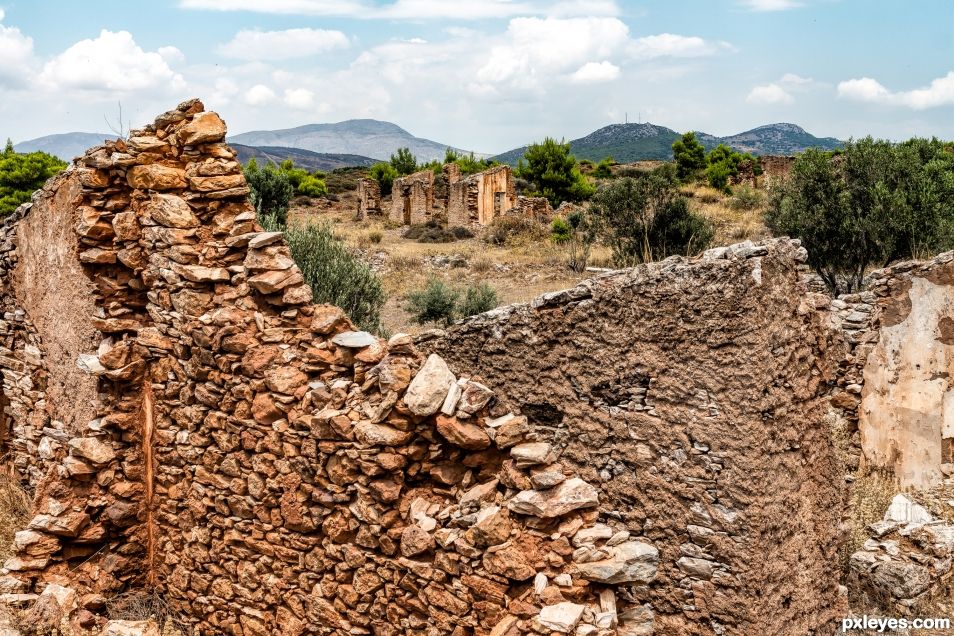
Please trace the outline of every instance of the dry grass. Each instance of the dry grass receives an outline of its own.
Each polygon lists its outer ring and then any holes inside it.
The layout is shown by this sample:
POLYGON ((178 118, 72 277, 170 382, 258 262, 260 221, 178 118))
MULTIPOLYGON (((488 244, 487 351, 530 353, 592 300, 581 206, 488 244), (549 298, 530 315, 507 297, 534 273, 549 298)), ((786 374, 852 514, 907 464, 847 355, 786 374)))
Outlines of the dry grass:
POLYGON ((16 479, 6 475, 0 475, 0 562, 6 561, 12 554, 12 547, 15 532, 26 527, 30 519, 31 503, 31 498, 16 479))
POLYGON ((188 624, 181 615, 173 610, 161 595, 154 591, 137 589, 128 591, 108 599, 106 603, 108 619, 113 620, 142 621, 149 620, 155 620, 159 625, 162 636, 179 636, 189 633, 188 624))
POLYGON ((739 207, 738 202, 733 196, 724 194, 717 190, 706 185, 696 184, 683 187, 683 192, 690 197, 690 209, 712 220, 716 228, 715 245, 731 244, 747 240, 759 241, 771 236, 764 224, 763 218, 765 210, 763 197, 762 204, 752 208, 739 207))
POLYGON ((858 473, 852 487, 849 505, 850 515, 849 521, 850 525, 849 537, 846 543, 842 548, 842 559, 843 567, 847 568, 848 560, 853 553, 859 549, 868 537, 864 527, 883 518, 884 514, 897 490, 893 474, 880 470, 868 470, 858 473))

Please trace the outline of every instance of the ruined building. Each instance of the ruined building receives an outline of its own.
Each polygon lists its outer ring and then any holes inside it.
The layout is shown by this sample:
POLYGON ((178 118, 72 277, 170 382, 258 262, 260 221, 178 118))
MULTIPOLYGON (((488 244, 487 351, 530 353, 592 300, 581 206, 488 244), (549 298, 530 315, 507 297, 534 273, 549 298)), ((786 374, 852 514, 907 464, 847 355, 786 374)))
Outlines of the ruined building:
MULTIPOLYGON (((97 626, 107 600, 127 590, 154 589, 198 635, 330 634, 508 636, 536 633, 592 636, 830 634, 847 609, 838 559, 845 483, 827 423, 833 403, 850 412, 858 405, 842 397, 884 392, 853 355, 889 323, 902 327, 883 336, 896 342, 926 343, 925 316, 938 316, 939 342, 945 341, 941 303, 919 282, 936 309, 905 309, 902 279, 928 276, 911 269, 887 275, 885 300, 869 303, 864 337, 848 336, 847 308, 805 291, 803 247, 785 239, 711 250, 701 259, 676 258, 602 276, 523 305, 502 308, 414 341, 404 334, 385 340, 355 329, 339 308, 315 305, 280 233, 262 232, 246 199, 247 188, 219 117, 191 99, 130 136, 92 149, 4 222, 0 239, 4 454, 20 479, 35 491, 34 511, 0 577, 0 592, 58 606, 77 628, 97 626)), ((914 607, 948 578, 941 559, 924 561, 947 544, 942 525, 929 525, 920 554, 877 555, 872 544, 852 558, 852 588, 887 607, 914 607), (919 585, 898 588, 898 571, 917 572, 919 585)), ((899 411, 892 420, 900 429, 917 429, 920 419, 899 411)), ((948 290, 945 277, 928 280, 948 290)))
POLYGON ((389 218, 392 222, 400 225, 423 224, 436 217, 434 190, 434 173, 430 170, 424 170, 393 180, 391 210, 389 218))
POLYGON ((380 216, 382 212, 381 192, 380 185, 376 179, 366 178, 358 179, 357 188, 357 195, 358 201, 357 206, 356 219, 364 219, 370 216, 380 216))

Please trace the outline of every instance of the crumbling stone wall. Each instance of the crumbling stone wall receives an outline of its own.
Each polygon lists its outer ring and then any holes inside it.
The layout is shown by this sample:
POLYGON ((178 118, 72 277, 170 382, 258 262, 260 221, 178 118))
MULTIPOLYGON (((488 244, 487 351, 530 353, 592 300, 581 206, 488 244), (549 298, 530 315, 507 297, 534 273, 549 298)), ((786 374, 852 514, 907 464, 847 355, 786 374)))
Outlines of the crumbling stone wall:
POLYGON ((501 308, 420 340, 426 351, 441 351, 455 371, 478 374, 506 408, 524 416, 534 425, 535 438, 560 450, 560 463, 601 488, 600 519, 622 524, 632 534, 644 537, 659 548, 659 570, 651 585, 629 588, 628 596, 654 610, 657 634, 830 634, 833 619, 846 611, 838 608, 836 548, 843 482, 824 420, 828 386, 834 371, 824 355, 831 337, 811 305, 804 302, 799 265, 806 253, 794 243, 781 241, 712 250, 701 261, 688 262, 676 256, 660 263, 597 277, 565 292, 545 295, 531 304, 501 308))
POLYGON ((406 176, 395 179, 392 189, 392 202, 390 220, 395 223, 404 225, 425 223, 433 217, 435 212, 434 181, 434 173, 430 170, 424 170, 406 176))
POLYGON ((451 180, 447 208, 448 224, 454 226, 489 225, 493 219, 506 213, 517 205, 517 199, 512 170, 509 166, 498 166, 458 180, 451 180))
MULTIPOLYGON (((536 220, 543 223, 548 223, 553 220, 554 212, 552 207, 548 199, 544 197, 535 197, 517 196, 515 207, 507 213, 526 218, 536 220)), ((566 205, 566 201, 561 207, 563 209, 566 205)))
POLYGON ((360 220, 372 216, 378 216, 382 214, 381 194, 380 185, 377 180, 368 178, 358 179, 357 192, 358 200, 356 218, 360 220))

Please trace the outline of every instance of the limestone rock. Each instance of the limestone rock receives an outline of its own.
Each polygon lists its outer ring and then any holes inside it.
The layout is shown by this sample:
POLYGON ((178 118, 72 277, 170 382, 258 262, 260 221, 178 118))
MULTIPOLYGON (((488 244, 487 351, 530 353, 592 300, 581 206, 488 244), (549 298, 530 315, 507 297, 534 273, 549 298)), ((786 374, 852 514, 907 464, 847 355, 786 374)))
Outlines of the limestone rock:
POLYGON ((628 541, 610 548, 610 558, 575 565, 580 576, 588 580, 605 584, 638 583, 648 583, 655 578, 659 557, 658 549, 646 543, 639 541, 628 541))
POLYGON ((466 450, 481 450, 490 447, 491 440, 481 427, 466 421, 460 421, 454 416, 438 415, 436 419, 436 430, 451 443, 466 450))
POLYGON ((198 227, 200 223, 185 200, 178 196, 170 194, 154 194, 144 208, 156 223, 166 227, 184 229, 198 227))
POLYGON ((434 537, 419 526, 415 524, 411 524, 404 529, 401 535, 401 552, 404 557, 413 557, 434 549, 435 543, 434 537))
POLYGON ((115 459, 116 455, 111 445, 97 438, 75 438, 68 441, 73 454, 86 459, 95 464, 106 464, 115 459))
POLYGON ((185 170, 178 168, 169 167, 159 164, 149 164, 132 166, 127 173, 127 181, 131 187, 141 189, 158 190, 156 191, 186 188, 185 170))
POLYGON ((225 122, 214 112, 202 112, 196 114, 191 122, 182 127, 178 132, 179 140, 186 145, 193 145, 207 143, 212 143, 224 140, 227 131, 225 122))
POLYGON ((435 354, 431 354, 411 382, 404 396, 404 401, 410 411, 419 416, 427 416, 432 415, 440 409, 452 384, 456 383, 456 378, 441 357, 435 354))
POLYGON ((897 494, 894 497, 884 516, 884 521, 895 522, 906 524, 910 523, 919 524, 928 523, 934 520, 932 516, 923 506, 916 503, 904 494, 897 494))
POLYGON ((153 620, 136 621, 126 620, 111 620, 106 623, 100 636, 160 636, 160 632, 158 624, 153 620))
POLYGON ((492 574, 496 574, 517 581, 523 581, 535 577, 536 571, 529 555, 517 545, 510 542, 488 549, 483 556, 483 567, 492 574))
POLYGON ((569 602, 563 602, 553 605, 548 605, 541 609, 538 619, 541 625, 551 630, 562 633, 569 633, 575 629, 582 617, 585 607, 582 605, 569 602))
POLYGON ((565 481, 553 488, 544 491, 534 490, 525 490, 517 494, 508 504, 510 510, 517 513, 544 518, 552 518, 561 516, 578 509, 596 506, 599 502, 599 493, 596 488, 578 477, 574 477, 565 481))
POLYGON ((412 433, 401 431, 393 427, 382 424, 375 424, 368 422, 360 422, 354 426, 354 434, 356 439, 362 443, 371 446, 379 445, 386 446, 400 446, 409 442, 412 437, 412 433))
POLYGON ((371 334, 364 331, 347 331, 335 335, 332 339, 333 343, 340 346, 350 348, 362 348, 377 344, 377 339, 371 334))

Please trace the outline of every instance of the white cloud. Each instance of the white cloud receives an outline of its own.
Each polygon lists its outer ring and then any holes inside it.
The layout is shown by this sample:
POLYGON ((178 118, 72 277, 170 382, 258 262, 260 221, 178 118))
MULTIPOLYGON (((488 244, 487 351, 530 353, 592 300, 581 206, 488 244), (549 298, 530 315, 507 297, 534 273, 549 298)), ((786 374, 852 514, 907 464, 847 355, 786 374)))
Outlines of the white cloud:
POLYGON ((639 38, 633 41, 630 47, 631 54, 638 59, 651 59, 661 57, 698 57, 709 56, 717 53, 721 50, 731 49, 731 45, 725 42, 713 43, 696 36, 684 36, 668 33, 664 33, 639 38))
POLYGON ((740 0, 741 4, 750 10, 760 12, 764 12, 781 11, 801 7, 802 3, 795 0, 740 0))
POLYGON ((838 93, 839 97, 866 102, 908 107, 915 110, 923 110, 936 107, 954 104, 954 70, 944 76, 932 80, 929 86, 907 91, 892 91, 874 79, 866 77, 844 81, 838 83, 838 93))
POLYGON ((176 46, 164 46, 157 49, 157 52, 166 62, 171 64, 185 62, 185 55, 176 46))
POLYGON ((746 98, 748 103, 769 105, 778 104, 787 104, 791 103, 795 100, 790 93, 777 83, 772 83, 767 85, 757 86, 752 89, 746 98))
MULTIPOLYGON (((17 27, 10 27, 0 24, 0 84, 19 84, 28 76, 33 62, 33 41, 31 37, 24 35, 17 27)), ((0 9, 0 22, 4 16, 2 9, 0 9)))
POLYGON ((104 29, 97 38, 81 40, 47 62, 38 78, 41 85, 50 89, 74 88, 88 90, 133 91, 160 86, 166 86, 178 90, 184 87, 185 83, 181 75, 173 71, 160 52, 147 52, 138 46, 128 31, 113 32, 104 29))
POLYGON ((251 106, 260 106, 271 102, 276 99, 276 94, 272 89, 262 84, 256 84, 246 91, 244 98, 245 102, 251 106))
POLYGON ((282 31, 266 31, 244 30, 239 32, 227 43, 219 47, 218 52, 228 57, 246 60, 282 60, 309 56, 335 49, 349 47, 349 40, 342 31, 304 28, 296 28, 282 31))
POLYGON ((270 0, 266 2, 259 0, 179 0, 179 6, 183 8, 225 11, 244 11, 279 14, 346 17, 362 19, 396 19, 419 20, 456 19, 462 20, 498 19, 524 15, 577 16, 615 16, 621 14, 617 0, 564 0, 555 4, 538 0, 486 0, 467 2, 452 2, 448 0, 396 0, 388 4, 377 4, 368 0, 270 0))
POLYGON ((284 102, 290 107, 298 109, 305 109, 309 108, 313 105, 314 97, 314 93, 308 89, 300 88, 294 88, 284 90, 284 102))
POLYGON ((578 83, 599 83, 611 81, 617 79, 620 74, 620 68, 612 63, 606 60, 599 62, 588 62, 582 66, 570 76, 571 81, 578 83))
POLYGON ((810 78, 803 77, 793 73, 785 73, 780 80, 781 83, 793 86, 806 86, 812 84, 814 80, 810 78))

